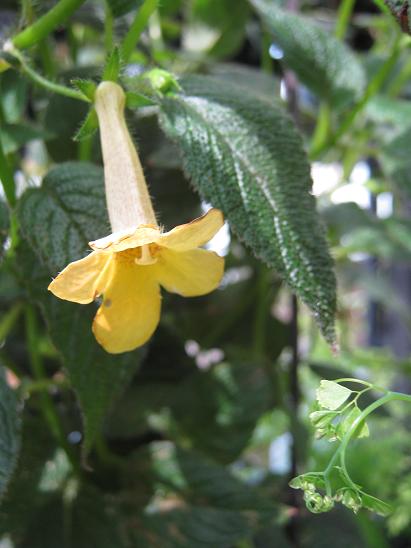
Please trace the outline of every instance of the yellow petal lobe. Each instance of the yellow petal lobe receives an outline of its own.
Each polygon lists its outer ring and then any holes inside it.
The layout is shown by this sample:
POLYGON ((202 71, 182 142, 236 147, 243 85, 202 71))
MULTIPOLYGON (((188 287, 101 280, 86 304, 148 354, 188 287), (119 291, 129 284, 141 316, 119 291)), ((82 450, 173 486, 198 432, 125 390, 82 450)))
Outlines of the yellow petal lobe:
POLYGON ((160 284, 169 292, 176 293, 186 297, 200 296, 208 293, 214 290, 219 286, 224 270, 224 259, 218 256, 216 253, 202 249, 195 249, 188 251, 181 252, 165 248, 161 248, 160 255, 158 262, 155 266, 157 279, 160 284))
POLYGON ((89 242, 90 247, 95 250, 103 250, 113 252, 119 252, 124 250, 158 242, 160 236, 160 232, 158 228, 145 226, 141 226, 132 230, 125 230, 114 233, 95 241, 89 242))
POLYGON ((130 351, 144 344, 151 337, 159 322, 161 305, 160 288, 155 278, 152 266, 139 266, 116 255, 115 262, 115 272, 109 287, 105 290, 103 302, 94 319, 92 330, 97 340, 107 352, 115 354, 130 351))
POLYGON ((102 294, 109 281, 111 273, 111 255, 101 252, 92 252, 91 254, 80 260, 70 263, 50 284, 48 288, 54 295, 62 299, 82 304, 86 304, 92 302, 98 295, 102 294))
POLYGON ((208 211, 205 215, 196 219, 189 223, 178 226, 161 236, 160 241, 160 245, 178 251, 184 251, 197 248, 208 242, 218 231, 224 225, 224 219, 221 211, 213 208, 208 211))

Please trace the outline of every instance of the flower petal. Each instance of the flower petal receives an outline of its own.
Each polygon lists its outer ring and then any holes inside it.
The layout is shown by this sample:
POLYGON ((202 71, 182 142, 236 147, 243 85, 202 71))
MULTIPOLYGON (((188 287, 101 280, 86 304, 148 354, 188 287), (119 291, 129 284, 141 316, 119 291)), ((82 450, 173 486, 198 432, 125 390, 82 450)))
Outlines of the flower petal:
POLYGON ((114 275, 110 285, 105 292, 103 302, 95 316, 92 329, 97 340, 108 353, 120 353, 132 350, 142 345, 150 338, 157 326, 160 318, 161 301, 160 288, 156 280, 152 266, 141 266, 116 260, 116 266, 114 275))
POLYGON ((187 297, 204 295, 212 291, 218 287, 224 272, 224 259, 218 256, 216 253, 202 249, 195 249, 188 251, 180 252, 165 248, 162 248, 159 260, 155 267, 157 271, 157 280, 167 291, 187 297))
POLYGON ((161 233, 157 227, 146 226, 142 226, 132 230, 127 230, 116 232, 110 235, 89 243, 90 247, 95 250, 104 250, 113 252, 117 252, 136 247, 142 246, 148 244, 158 242, 161 233))
POLYGON ((93 252, 81 260, 70 263, 50 284, 48 288, 53 294, 62 299, 83 304, 91 303, 96 297, 102 293, 109 282, 111 270, 112 255, 102 252, 93 252))
POLYGON ((217 209, 210 209, 206 214, 201 217, 196 219, 189 223, 181 225, 162 235, 158 243, 162 246, 170 248, 179 251, 184 251, 197 248, 208 242, 218 231, 222 227, 224 223, 223 215, 221 211, 217 209))

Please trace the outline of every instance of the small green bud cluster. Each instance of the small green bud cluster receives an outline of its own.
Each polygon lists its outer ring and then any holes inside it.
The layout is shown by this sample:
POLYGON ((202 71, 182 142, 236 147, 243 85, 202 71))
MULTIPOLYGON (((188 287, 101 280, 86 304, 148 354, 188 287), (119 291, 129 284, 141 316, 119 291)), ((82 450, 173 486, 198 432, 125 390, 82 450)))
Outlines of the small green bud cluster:
POLYGON ((356 513, 362 508, 366 508, 380 515, 387 515, 390 511, 390 507, 382 501, 362 491, 361 487, 353 482, 346 469, 344 455, 348 441, 354 437, 361 438, 369 435, 369 429, 364 420, 367 413, 360 410, 357 403, 360 396, 372 388, 371 384, 351 379, 343 379, 339 382, 352 381, 367 386, 357 391, 351 390, 338 382, 323 380, 317 392, 317 401, 315 410, 309 416, 311 422, 315 428, 317 438, 324 438, 330 441, 341 440, 341 444, 324 472, 307 473, 294 478, 290 483, 290 487, 304 491, 304 500, 308 509, 315 514, 330 511, 334 506, 335 502, 339 502, 356 513), (337 465, 338 458, 341 466, 337 465))
POLYGON ((320 513, 327 512, 333 508, 334 502, 330 496, 322 494, 318 489, 324 490, 326 484, 322 474, 304 474, 293 479, 289 485, 295 489, 300 489, 304 491, 304 500, 308 509, 314 513, 320 513))

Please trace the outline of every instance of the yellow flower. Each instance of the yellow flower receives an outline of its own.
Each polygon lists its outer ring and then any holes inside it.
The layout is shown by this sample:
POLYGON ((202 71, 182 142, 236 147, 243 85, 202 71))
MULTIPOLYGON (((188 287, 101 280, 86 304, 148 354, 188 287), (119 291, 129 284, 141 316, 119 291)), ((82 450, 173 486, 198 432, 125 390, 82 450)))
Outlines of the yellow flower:
POLYGON ((103 294, 103 301, 94 319, 92 329, 97 340, 108 353, 120 353, 132 350, 144 344, 151 336, 159 323, 161 304, 160 286, 171 292, 187 297, 204 295, 218 287, 224 271, 224 260, 215 253, 199 248, 213 237, 223 224, 223 215, 218 209, 212 209, 206 214, 190 223, 178 226, 169 232, 163 233, 157 223, 140 162, 126 125, 124 115, 125 96, 121 87, 112 82, 101 82, 96 91, 95 106, 99 121, 103 160, 107 207, 113 234, 90 243, 93 252, 86 257, 70 264, 53 280, 48 289, 59 298, 86 305, 103 294))
POLYGON ((131 232, 117 233, 89 244, 94 251, 86 257, 70 264, 59 274, 49 286, 49 290, 59 298, 83 304, 91 303, 98 295, 103 295, 103 301, 95 317, 92 329, 97 340, 109 353, 119 353, 131 350, 142 345, 151 337, 159 322, 161 304, 160 285, 170 292, 187 297, 204 295, 218 287, 224 270, 224 260, 213 252, 198 248, 211 238, 224 223, 220 210, 211 209, 207 214, 187 224, 178 226, 164 234, 156 226, 142 226, 131 232))

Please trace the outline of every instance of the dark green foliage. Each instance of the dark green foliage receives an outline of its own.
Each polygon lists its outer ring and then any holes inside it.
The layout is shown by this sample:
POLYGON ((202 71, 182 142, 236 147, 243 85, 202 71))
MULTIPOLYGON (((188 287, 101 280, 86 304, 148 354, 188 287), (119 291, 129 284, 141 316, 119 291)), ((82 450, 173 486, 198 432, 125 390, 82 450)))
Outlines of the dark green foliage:
POLYGON ((110 9, 114 17, 119 17, 126 14, 132 10, 139 8, 143 2, 143 0, 107 0, 110 9))
POLYGON ((1 366, 0 373, 0 498, 3 497, 15 467, 20 447, 20 413, 22 405, 18 400, 16 394, 9 386, 7 382, 5 369, 1 366))
POLYGON ((4 201, 0 200, 0 258, 3 254, 3 247, 8 235, 9 229, 9 211, 7 206, 4 201))
POLYGON ((300 80, 317 95, 338 107, 342 107, 348 102, 358 99, 365 90, 365 75, 361 65, 352 52, 341 42, 334 38, 332 34, 312 21, 294 13, 286 12, 268 0, 250 0, 272 34, 275 42, 284 52, 284 61, 286 65, 295 71, 300 80))
POLYGON ((167 135, 178 144, 182 152, 185 170, 203 198, 222 210, 235 233, 251 247, 255 255, 277 270, 312 310, 325 337, 332 345, 335 341, 334 320, 336 302, 334 274, 323 231, 317 217, 314 199, 310 193, 311 185, 310 171, 300 136, 280 106, 236 89, 213 78, 195 76, 184 78, 181 82, 185 93, 164 99, 160 120, 167 135))

